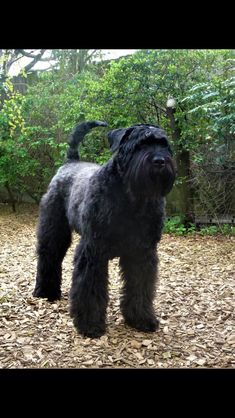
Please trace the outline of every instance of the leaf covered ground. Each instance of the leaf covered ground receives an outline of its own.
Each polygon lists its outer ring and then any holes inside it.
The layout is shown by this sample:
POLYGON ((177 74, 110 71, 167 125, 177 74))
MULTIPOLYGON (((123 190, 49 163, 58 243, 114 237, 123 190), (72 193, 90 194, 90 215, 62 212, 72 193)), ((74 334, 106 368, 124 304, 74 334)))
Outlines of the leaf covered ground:
POLYGON ((119 297, 121 286, 118 267, 118 259, 114 259, 109 266, 110 283, 109 288, 110 299, 107 317, 107 334, 99 339, 84 338, 78 335, 69 316, 68 297, 72 267, 73 252, 79 237, 74 235, 73 244, 67 254, 63 264, 63 284, 61 301, 53 303, 31 297, 34 285, 37 258, 35 250, 36 240, 35 233, 38 211, 36 207, 22 205, 14 215, 8 206, 0 204, 0 368, 202 368, 234 368, 235 364, 234 294, 235 258, 235 238, 222 236, 212 237, 191 236, 185 237, 163 236, 158 252, 160 260, 159 271, 159 282, 155 304, 156 312, 160 321, 160 328, 158 332, 151 334, 139 332, 125 325, 119 309, 119 297))

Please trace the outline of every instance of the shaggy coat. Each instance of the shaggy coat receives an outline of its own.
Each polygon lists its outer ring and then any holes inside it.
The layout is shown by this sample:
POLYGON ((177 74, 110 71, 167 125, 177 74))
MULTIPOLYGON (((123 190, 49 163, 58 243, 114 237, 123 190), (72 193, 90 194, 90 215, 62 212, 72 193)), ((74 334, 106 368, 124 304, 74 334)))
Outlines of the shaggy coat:
POLYGON ((37 276, 34 296, 48 298, 49 302, 61 297, 61 265, 67 250, 71 243, 71 232, 75 231, 82 236, 75 252, 74 267, 70 297, 70 313, 74 321, 74 325, 81 334, 91 337, 98 337, 106 332, 106 310, 108 302, 108 261, 119 256, 123 286, 121 298, 121 310, 127 324, 141 331, 155 331, 158 327, 153 305, 157 275, 157 259, 156 248, 161 236, 164 217, 165 195, 171 191, 175 178, 175 168, 172 158, 172 152, 165 132, 157 126, 144 124, 135 125, 127 129, 115 129, 108 133, 109 146, 115 155, 103 166, 80 161, 77 148, 86 133, 95 126, 108 126, 105 122, 92 121, 80 124, 74 129, 70 136, 66 163, 58 170, 41 201, 38 231, 38 261, 37 276))

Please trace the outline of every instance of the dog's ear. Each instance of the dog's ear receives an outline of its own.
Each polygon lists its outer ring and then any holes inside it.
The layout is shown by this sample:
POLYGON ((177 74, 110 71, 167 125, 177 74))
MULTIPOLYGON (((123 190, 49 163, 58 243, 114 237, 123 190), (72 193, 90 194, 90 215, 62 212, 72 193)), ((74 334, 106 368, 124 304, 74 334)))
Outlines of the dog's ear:
POLYGON ((118 149, 122 141, 123 142, 129 135, 129 134, 133 131, 134 127, 129 127, 131 128, 125 128, 115 129, 108 132, 108 139, 111 151, 114 152, 118 149))

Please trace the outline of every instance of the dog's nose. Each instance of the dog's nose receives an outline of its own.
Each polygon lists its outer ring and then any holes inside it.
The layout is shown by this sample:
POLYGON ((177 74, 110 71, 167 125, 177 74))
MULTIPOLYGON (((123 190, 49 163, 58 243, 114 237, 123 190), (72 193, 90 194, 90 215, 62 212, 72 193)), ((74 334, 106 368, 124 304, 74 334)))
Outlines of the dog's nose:
POLYGON ((161 167, 165 165, 165 159, 162 157, 154 157, 153 160, 154 165, 158 166, 162 166, 161 167))

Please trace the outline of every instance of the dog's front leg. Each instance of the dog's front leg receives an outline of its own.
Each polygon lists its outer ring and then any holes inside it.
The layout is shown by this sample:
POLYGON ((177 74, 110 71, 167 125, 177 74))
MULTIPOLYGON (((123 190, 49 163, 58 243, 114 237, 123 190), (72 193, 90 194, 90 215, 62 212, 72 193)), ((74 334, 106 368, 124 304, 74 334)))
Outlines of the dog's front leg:
POLYGON ((97 249, 87 245, 81 240, 76 249, 74 261, 74 270, 72 280, 72 284, 70 296, 70 313, 78 332, 85 336, 93 338, 100 337, 105 333, 106 325, 106 311, 108 300, 108 260, 103 258, 100 254, 97 253, 97 249))
POLYGON ((155 295, 155 286, 157 278, 157 257, 155 249, 142 254, 139 253, 134 256, 130 256, 128 255, 120 257, 120 264, 122 276, 124 283, 122 291, 121 306, 121 310, 126 323, 130 326, 144 332, 153 332, 157 330, 159 325, 159 322, 155 316, 153 303, 155 295))

